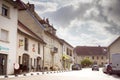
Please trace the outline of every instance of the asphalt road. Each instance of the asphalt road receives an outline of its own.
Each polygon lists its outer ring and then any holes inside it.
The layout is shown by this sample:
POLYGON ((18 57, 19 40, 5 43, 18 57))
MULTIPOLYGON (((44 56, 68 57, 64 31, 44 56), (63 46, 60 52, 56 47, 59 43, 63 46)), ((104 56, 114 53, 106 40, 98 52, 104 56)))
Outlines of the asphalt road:
POLYGON ((83 69, 79 71, 74 71, 64 72, 58 73, 54 73, 50 74, 52 73, 46 74, 37 75, 35 76, 36 75, 30 76, 20 77, 8 78, 4 78, 0 79, 1 80, 120 80, 120 77, 119 77, 115 75, 108 75, 103 73, 101 69, 99 70, 101 71, 93 71, 89 68, 85 68, 87 69, 83 69))

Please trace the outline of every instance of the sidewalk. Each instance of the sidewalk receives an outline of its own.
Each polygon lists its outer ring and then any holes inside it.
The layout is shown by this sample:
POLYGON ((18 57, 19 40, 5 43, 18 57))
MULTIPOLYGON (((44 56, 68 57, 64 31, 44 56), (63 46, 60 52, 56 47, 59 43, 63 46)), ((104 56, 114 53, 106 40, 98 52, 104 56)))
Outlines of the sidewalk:
POLYGON ((0 75, 0 79, 3 78, 8 78, 19 77, 28 76, 37 75, 50 74, 57 73, 66 72, 68 71, 47 71, 45 72, 32 72, 20 74, 14 75, 0 75))

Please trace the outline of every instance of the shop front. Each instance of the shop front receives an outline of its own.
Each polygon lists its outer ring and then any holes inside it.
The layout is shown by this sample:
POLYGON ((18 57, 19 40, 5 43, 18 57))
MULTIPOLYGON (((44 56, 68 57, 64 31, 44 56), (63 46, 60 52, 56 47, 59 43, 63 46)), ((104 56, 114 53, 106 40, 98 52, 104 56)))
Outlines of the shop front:
POLYGON ((0 52, 0 75, 6 75, 7 67, 7 54, 1 54, 0 52))
POLYGON ((5 47, 1 46, 0 47, 0 75, 6 75, 7 73, 7 61, 8 59, 7 60, 8 55, 7 54, 9 49, 5 47))

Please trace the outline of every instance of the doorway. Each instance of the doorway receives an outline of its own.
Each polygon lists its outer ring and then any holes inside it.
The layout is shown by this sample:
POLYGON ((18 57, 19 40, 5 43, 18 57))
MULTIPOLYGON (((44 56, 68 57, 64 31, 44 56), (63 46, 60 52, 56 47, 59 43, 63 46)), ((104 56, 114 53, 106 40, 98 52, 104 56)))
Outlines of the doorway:
POLYGON ((41 71, 41 57, 37 57, 37 71, 41 71))
POLYGON ((6 75, 7 67, 7 54, 0 54, 0 75, 6 75))
POLYGON ((28 72, 29 70, 29 55, 27 54, 23 54, 22 59, 23 72, 28 72))

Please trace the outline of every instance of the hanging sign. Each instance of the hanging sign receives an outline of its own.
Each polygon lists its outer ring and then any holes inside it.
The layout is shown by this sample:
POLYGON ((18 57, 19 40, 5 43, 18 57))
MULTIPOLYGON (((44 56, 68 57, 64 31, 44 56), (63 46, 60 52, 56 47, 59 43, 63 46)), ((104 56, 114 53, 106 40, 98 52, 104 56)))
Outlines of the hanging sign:
POLYGON ((19 69, 19 65, 20 64, 16 63, 15 62, 14 67, 16 70, 19 69))

